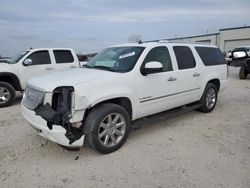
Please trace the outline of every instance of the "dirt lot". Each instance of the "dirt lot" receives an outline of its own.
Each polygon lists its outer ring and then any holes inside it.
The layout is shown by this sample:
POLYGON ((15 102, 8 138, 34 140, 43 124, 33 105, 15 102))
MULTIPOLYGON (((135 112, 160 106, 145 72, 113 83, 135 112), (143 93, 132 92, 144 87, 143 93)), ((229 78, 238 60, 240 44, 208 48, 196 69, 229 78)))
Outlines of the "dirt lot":
POLYGON ((53 143, 45 140, 34 133, 20 113, 20 97, 13 106, 0 110, 0 187, 124 187, 189 187, 250 188, 250 78, 243 80, 238 80, 238 69, 230 67, 230 84, 227 90, 220 94, 216 109, 212 113, 203 114, 196 111, 192 111, 178 117, 162 121, 151 126, 132 132, 124 146, 118 151, 108 155, 101 155, 86 147, 81 148, 80 152, 70 152, 65 150, 53 143))

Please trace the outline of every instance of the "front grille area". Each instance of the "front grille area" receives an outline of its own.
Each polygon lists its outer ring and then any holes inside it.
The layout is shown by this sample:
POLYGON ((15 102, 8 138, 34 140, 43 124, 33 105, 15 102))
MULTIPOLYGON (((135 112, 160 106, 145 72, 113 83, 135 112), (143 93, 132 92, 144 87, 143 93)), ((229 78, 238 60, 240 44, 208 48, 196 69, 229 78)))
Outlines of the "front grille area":
POLYGON ((250 59, 247 63, 247 64, 250 68, 250 59))
POLYGON ((34 88, 30 86, 27 86, 24 94, 23 103, 28 109, 33 110, 40 104, 42 103, 45 93, 45 92, 34 88))

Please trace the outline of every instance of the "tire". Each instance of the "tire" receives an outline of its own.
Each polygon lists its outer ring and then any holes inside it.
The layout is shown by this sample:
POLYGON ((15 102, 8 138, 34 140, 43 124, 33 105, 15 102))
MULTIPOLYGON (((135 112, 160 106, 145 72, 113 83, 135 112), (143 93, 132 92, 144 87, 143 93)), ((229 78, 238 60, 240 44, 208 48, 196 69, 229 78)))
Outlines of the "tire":
POLYGON ((84 125, 85 139, 85 143, 93 149, 102 154, 107 154, 115 151, 119 149, 125 142, 128 136, 130 129, 130 118, 127 112, 122 106, 110 103, 106 103, 98 106, 93 109, 88 115, 84 125))
POLYGON ((207 83, 206 87, 200 101, 202 105, 198 110, 204 113, 208 113, 212 111, 213 111, 214 107, 216 106, 218 93, 218 89, 216 85, 212 83, 207 83))
POLYGON ((247 77, 247 72, 245 68, 243 67, 241 67, 239 73, 239 78, 242 79, 246 79, 247 77))
POLYGON ((15 98, 15 90, 12 85, 9 84, 5 82, 0 82, 0 108, 10 106, 13 102, 15 98))

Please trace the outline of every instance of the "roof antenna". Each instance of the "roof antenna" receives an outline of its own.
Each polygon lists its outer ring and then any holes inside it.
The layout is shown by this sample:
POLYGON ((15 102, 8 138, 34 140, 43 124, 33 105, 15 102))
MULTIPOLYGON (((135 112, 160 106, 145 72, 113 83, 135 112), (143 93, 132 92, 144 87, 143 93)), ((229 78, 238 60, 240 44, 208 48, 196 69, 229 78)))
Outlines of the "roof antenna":
POLYGON ((138 42, 138 44, 142 44, 143 43, 140 39, 138 42))
POLYGON ((30 47, 30 51, 31 50, 34 48, 30 47))

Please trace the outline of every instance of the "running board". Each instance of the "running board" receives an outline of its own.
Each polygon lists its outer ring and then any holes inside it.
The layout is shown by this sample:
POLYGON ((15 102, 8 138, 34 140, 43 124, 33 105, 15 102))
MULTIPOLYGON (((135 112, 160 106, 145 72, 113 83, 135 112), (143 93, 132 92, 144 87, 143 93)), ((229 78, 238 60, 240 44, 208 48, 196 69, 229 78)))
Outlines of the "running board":
POLYGON ((194 102, 196 103, 193 103, 179 107, 166 111, 153 115, 142 118, 133 122, 131 128, 133 130, 141 129, 142 128, 147 127, 155 123, 156 123, 172 118, 179 116, 185 113, 196 109, 202 106, 203 105, 199 102, 194 102))

